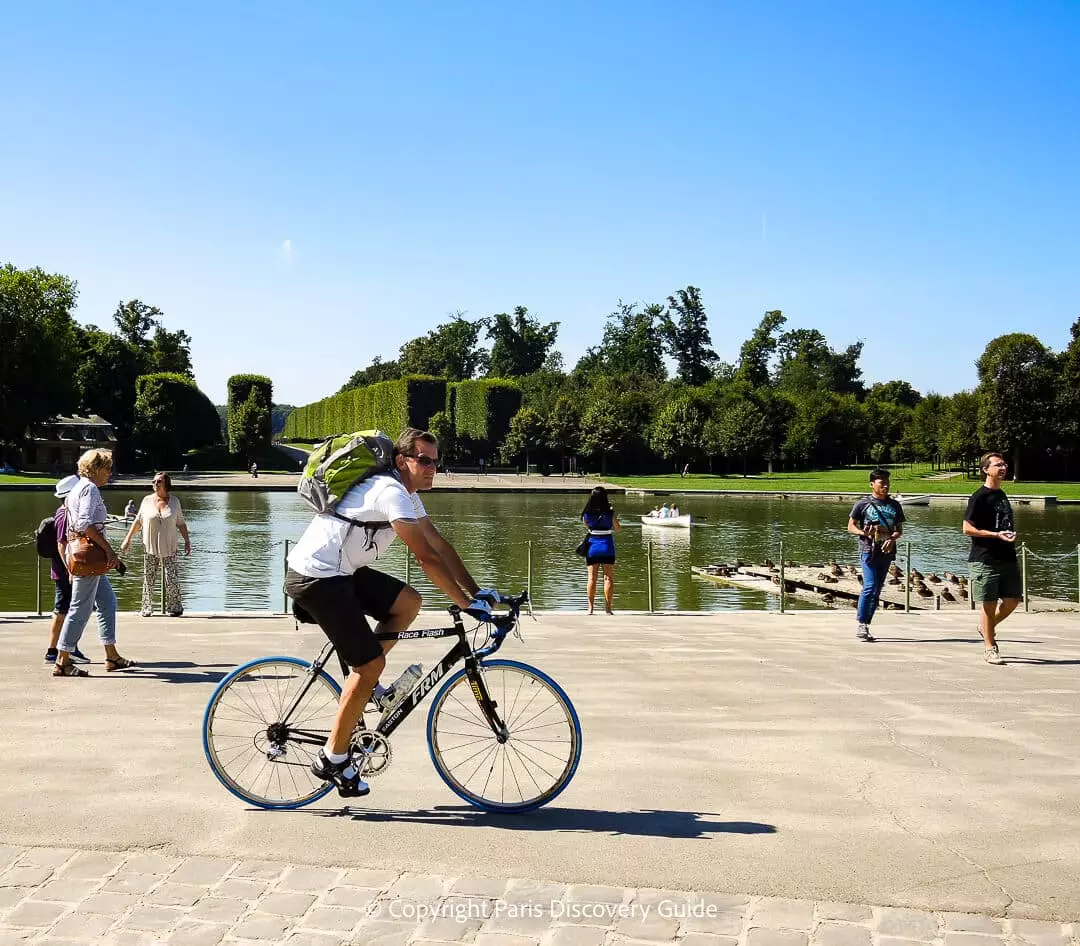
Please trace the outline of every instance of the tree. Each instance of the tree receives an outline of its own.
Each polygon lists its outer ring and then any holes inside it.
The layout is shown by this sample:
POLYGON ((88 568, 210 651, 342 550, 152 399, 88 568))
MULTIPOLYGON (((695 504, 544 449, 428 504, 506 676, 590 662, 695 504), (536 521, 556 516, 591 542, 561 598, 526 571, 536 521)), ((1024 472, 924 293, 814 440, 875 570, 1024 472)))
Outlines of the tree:
POLYGON ((1071 341, 1060 357, 1060 382, 1057 387, 1057 393, 1055 415, 1055 432, 1059 449, 1068 459, 1080 446, 1080 317, 1071 325, 1071 341))
POLYGON ((766 311, 760 323, 751 336, 741 347, 738 369, 738 376, 755 388, 768 384, 770 380, 770 364, 778 345, 777 331, 787 322, 780 309, 766 311))
POLYGON ((915 407, 906 426, 902 440, 907 455, 919 460, 932 461, 941 455, 940 437, 943 399, 939 394, 930 393, 915 407))
POLYGON ((459 313, 427 334, 405 343, 400 349, 399 362, 402 375, 416 374, 447 378, 452 381, 470 380, 487 367, 487 353, 478 347, 479 332, 486 324, 486 320, 468 321, 459 313))
POLYGON ((1057 374, 1054 356, 1035 336, 1023 332, 998 336, 989 343, 978 361, 979 433, 984 447, 1011 452, 1013 479, 1019 481, 1021 450, 1038 446, 1044 441, 1054 402, 1054 388, 1057 374))
POLYGON ((522 305, 514 308, 513 317, 505 313, 493 315, 487 326, 487 337, 493 340, 488 371, 488 377, 519 377, 531 374, 542 369, 557 337, 559 325, 558 321, 542 326, 539 321, 528 316, 528 309, 522 305))
POLYGON ((649 444, 652 449, 669 461, 674 461, 676 469, 680 468, 682 463, 698 458, 702 455, 701 442, 701 432, 708 415, 699 404, 685 396, 672 399, 659 411, 650 429, 649 444))
POLYGON ((380 356, 375 356, 367 368, 356 371, 342 387, 339 392, 366 386, 389 380, 396 380, 402 376, 402 371, 398 360, 383 362, 380 356))
POLYGON ((114 313, 113 319, 121 339, 134 348, 148 350, 150 346, 147 337, 151 329, 160 325, 160 318, 164 314, 157 307, 146 304, 137 299, 121 302, 114 313))
POLYGON ((942 457, 960 461, 965 467, 973 467, 980 454, 978 431, 979 399, 974 391, 962 391, 944 399, 939 415, 939 434, 938 447, 942 457))
POLYGON ((269 446, 271 438, 272 381, 266 376, 250 374, 238 374, 230 377, 227 384, 229 396, 228 433, 230 453, 246 458, 251 457, 261 448, 269 446))
POLYGON ((602 474, 606 473, 608 456, 623 449, 631 434, 633 418, 625 403, 617 399, 599 399, 593 401, 582 416, 580 446, 585 454, 600 454, 602 474))
POLYGON ((526 472, 528 472, 530 450, 542 446, 546 439, 546 426, 542 417, 535 411, 527 407, 522 407, 511 420, 509 430, 502 451, 507 462, 524 452, 525 458, 526 472))
POLYGON ((456 454, 456 443, 453 424, 449 415, 444 411, 438 411, 430 417, 427 428, 438 440, 439 454, 445 467, 448 460, 453 459, 456 454))
POLYGON ((922 395, 912 387, 909 382, 902 380, 894 380, 887 382, 874 384, 867 394, 867 401, 875 401, 894 404, 902 407, 913 408, 922 400, 922 395))
POLYGON ((832 349, 821 332, 815 329, 797 329, 785 333, 778 339, 779 364, 777 372, 777 382, 779 386, 793 392, 831 391, 840 394, 851 394, 861 398, 865 391, 858 362, 863 347, 861 342, 850 345, 841 353, 832 349))
POLYGON ((720 450, 728 457, 742 457, 743 477, 747 476, 748 456, 762 454, 770 442, 770 432, 767 417, 752 401, 747 400, 733 406, 720 417, 718 433, 720 450))
POLYGON ((64 275, 47 273, 39 268, 22 271, 7 263, 0 268, 0 443, 22 444, 31 426, 54 415, 72 411, 79 402, 75 377, 78 360, 79 330, 71 315, 77 296, 76 283, 64 275))
POLYGON ((703 384, 711 377, 712 366, 717 360, 716 353, 712 349, 707 317, 699 289, 693 286, 689 286, 668 297, 669 312, 664 314, 663 333, 669 352, 678 365, 678 378, 687 385, 696 386, 703 384), (671 316, 671 312, 678 315, 677 322, 671 316))
POLYGON ((560 454, 563 472, 565 469, 565 460, 567 453, 574 452, 577 448, 581 419, 578 411, 570 397, 564 395, 557 398, 547 420, 548 446, 560 454))
POLYGON ((664 345, 662 331, 664 307, 655 303, 640 311, 637 304, 627 304, 620 301, 615 312, 610 314, 606 324, 600 353, 603 369, 607 374, 624 375, 663 381, 667 376, 663 361, 664 345))

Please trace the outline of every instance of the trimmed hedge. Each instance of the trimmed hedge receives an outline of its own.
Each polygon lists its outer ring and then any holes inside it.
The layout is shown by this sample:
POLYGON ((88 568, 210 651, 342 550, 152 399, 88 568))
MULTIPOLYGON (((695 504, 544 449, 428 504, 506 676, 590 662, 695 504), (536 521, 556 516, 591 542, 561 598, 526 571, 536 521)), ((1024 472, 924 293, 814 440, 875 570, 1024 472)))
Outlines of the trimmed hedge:
POLYGON ((377 427, 394 439, 406 427, 426 428, 431 417, 446 406, 446 379, 424 376, 410 376, 404 378, 348 390, 295 409, 286 420, 284 438, 291 440, 317 442, 338 434, 377 427))
POLYGON ((228 379, 228 420, 227 424, 230 452, 235 453, 241 452, 242 445, 238 443, 240 425, 236 423, 238 413, 242 405, 251 398, 258 407, 265 408, 266 420, 259 432, 258 444, 247 445, 246 449, 269 446, 271 441, 272 383, 271 379, 265 376, 250 374, 237 374, 228 379))
POLYGON ((487 455, 497 449, 505 439, 512 419, 521 406, 522 394, 518 385, 512 381, 502 379, 465 380, 454 384, 448 412, 453 419, 455 434, 459 443, 478 457, 487 455))
POLYGON ((136 392, 134 433, 139 447, 145 451, 153 462, 159 465, 178 460, 185 451, 218 443, 221 438, 220 422, 217 410, 208 397, 185 375, 164 372, 138 376, 135 383, 136 392))

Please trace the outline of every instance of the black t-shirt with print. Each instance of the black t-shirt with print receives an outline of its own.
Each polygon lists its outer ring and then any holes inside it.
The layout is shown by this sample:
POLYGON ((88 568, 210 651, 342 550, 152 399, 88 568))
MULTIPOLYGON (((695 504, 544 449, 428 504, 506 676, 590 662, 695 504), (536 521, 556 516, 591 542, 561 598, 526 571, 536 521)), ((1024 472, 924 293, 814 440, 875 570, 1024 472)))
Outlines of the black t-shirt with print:
MULTIPOLYGON (((906 520, 900 503, 891 497, 881 500, 869 495, 857 501, 851 511, 850 518, 861 528, 871 525, 879 527, 883 540, 886 533, 891 534, 906 520)), ((882 552, 881 541, 873 542, 869 537, 859 536, 859 553, 872 553, 894 558, 896 553, 895 544, 888 553, 882 552)))
MULTIPOLYGON (((964 518, 978 529, 997 532, 1015 530, 1013 512, 1010 502, 1004 491, 981 486, 969 499, 964 518)), ((1016 545, 998 538, 988 538, 972 536, 969 561, 990 564, 1016 561, 1016 545)))

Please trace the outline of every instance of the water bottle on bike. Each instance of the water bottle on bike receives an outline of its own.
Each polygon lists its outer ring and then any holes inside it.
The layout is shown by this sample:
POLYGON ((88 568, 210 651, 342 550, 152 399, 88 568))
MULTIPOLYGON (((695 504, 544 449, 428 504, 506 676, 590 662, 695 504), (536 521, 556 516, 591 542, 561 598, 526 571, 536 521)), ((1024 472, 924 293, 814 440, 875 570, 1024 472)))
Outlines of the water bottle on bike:
POLYGON ((422 675, 423 671, 422 665, 417 663, 411 665, 387 688, 380 694, 373 693, 372 700, 381 712, 387 712, 395 707, 405 695, 407 695, 422 675))

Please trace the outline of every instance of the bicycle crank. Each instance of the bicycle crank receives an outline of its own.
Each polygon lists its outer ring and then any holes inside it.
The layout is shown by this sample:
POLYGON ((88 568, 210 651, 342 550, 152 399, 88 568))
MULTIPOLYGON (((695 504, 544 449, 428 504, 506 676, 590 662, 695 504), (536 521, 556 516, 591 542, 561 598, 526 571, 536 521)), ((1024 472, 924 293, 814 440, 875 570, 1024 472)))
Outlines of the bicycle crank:
POLYGON ((370 778, 379 776, 388 768, 392 760, 392 751, 389 741, 382 734, 370 729, 358 729, 353 733, 352 748, 358 763, 361 778, 370 778))

